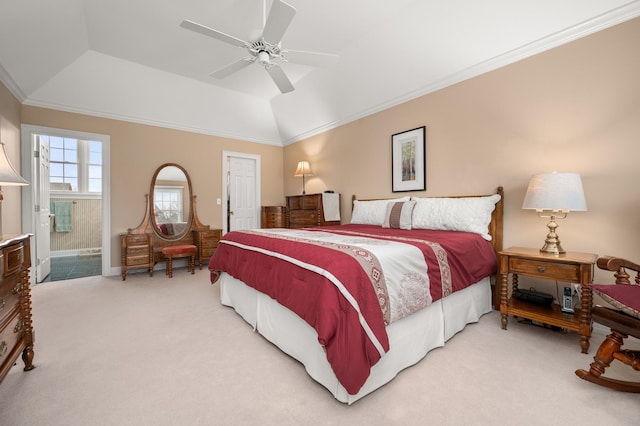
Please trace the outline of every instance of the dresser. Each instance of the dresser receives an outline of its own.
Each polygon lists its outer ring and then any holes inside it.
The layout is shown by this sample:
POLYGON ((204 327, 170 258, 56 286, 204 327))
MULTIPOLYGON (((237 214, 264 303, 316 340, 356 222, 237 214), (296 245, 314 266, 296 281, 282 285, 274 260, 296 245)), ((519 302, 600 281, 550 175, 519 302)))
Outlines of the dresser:
POLYGON ((199 264, 199 268, 202 269, 203 263, 208 263, 209 260, 214 253, 222 236, 222 229, 211 229, 207 230, 193 230, 193 239, 197 249, 197 260, 199 264))
POLYGON ((34 344, 34 334, 32 322, 29 270, 31 266, 30 251, 30 235, 9 236, 0 242, 0 381, 2 381, 21 354, 24 365, 24 371, 33 370, 34 344))
POLYGON ((287 227, 286 222, 286 206, 261 206, 261 228, 283 228, 287 227))
MULTIPOLYGON (((288 227, 293 228, 340 225, 340 220, 325 220, 325 215, 323 201, 323 194, 305 194, 307 195, 286 196, 286 212, 288 227)), ((337 208, 339 213, 340 206, 339 194, 338 199, 337 208)))

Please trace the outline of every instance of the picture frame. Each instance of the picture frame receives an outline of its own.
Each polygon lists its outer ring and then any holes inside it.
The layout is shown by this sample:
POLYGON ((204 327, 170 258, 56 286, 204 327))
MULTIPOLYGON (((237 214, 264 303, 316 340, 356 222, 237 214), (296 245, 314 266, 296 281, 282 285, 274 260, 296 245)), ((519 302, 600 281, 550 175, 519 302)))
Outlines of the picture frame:
POLYGON ((392 135, 392 192, 396 192, 419 191, 426 190, 426 143, 425 138, 426 126, 416 128, 398 133, 392 135))

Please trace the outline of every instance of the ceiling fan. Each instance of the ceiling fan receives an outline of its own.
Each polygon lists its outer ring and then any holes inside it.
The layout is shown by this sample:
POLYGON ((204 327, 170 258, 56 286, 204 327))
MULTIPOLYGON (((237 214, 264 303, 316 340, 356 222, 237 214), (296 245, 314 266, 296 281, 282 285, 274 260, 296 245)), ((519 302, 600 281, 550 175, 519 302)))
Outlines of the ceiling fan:
POLYGON ((280 66, 279 62, 291 62, 314 66, 323 66, 335 63, 338 59, 337 55, 323 53, 291 50, 285 50, 281 48, 281 40, 296 13, 296 9, 290 5, 280 0, 274 0, 263 28, 262 34, 256 41, 245 41, 222 32, 188 20, 181 21, 181 27, 245 49, 250 55, 217 70, 210 74, 213 77, 222 79, 256 62, 263 66, 279 89, 281 93, 287 93, 293 91, 294 87, 280 66))

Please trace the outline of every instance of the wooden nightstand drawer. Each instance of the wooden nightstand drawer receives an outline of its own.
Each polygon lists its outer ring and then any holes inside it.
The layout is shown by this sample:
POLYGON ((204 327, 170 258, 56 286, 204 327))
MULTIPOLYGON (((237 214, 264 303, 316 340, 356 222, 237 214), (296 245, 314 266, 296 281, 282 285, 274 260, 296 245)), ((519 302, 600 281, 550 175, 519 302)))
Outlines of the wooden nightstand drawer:
POLYGON ((13 310, 14 315, 6 327, 0 330, 0 361, 3 361, 8 354, 14 349, 21 337, 24 327, 19 314, 19 310, 13 310))
POLYGON ((261 228, 282 228, 286 226, 286 208, 283 206, 262 206, 261 211, 261 228))
POLYGON ((202 244, 202 248, 203 250, 213 248, 213 249, 217 248, 217 247, 219 243, 219 239, 217 238, 206 238, 208 239, 203 239, 202 244))
POLYGON ((549 262, 510 257, 509 262, 509 268, 510 272, 538 277, 546 279, 575 283, 580 282, 580 266, 576 264, 572 264, 549 262))
POLYGON ((148 235, 138 234, 133 234, 131 235, 126 235, 126 241, 127 245, 145 244, 149 244, 149 237, 148 235))
POLYGON ((210 258, 214 253, 217 247, 218 246, 214 247, 207 247, 209 248, 204 247, 202 248, 201 253, 201 257, 206 258, 210 258))
POLYGON ((293 228, 294 225, 313 226, 317 225, 318 219, 318 215, 317 211, 313 210, 294 210, 290 212, 290 224, 293 228))
POLYGON ((126 250, 128 256, 129 255, 141 255, 145 254, 148 255, 149 253, 149 246, 147 245, 139 246, 141 245, 137 245, 135 246, 128 246, 126 250))
POLYGON ((288 197, 288 208, 296 210, 299 209, 318 209, 318 197, 313 195, 308 196, 304 196, 288 197))
POLYGON ((126 262, 127 266, 135 266, 148 265, 150 262, 150 257, 148 253, 146 253, 140 256, 134 256, 128 255, 126 258, 126 262))
POLYGON ((23 244, 16 244, 12 246, 5 249, 3 255, 4 262, 3 263, 3 276, 8 276, 22 269, 22 265, 24 260, 24 248, 23 244))
POLYGON ((17 276, 1 282, 0 285, 0 324, 4 322, 6 318, 11 312, 14 307, 19 303, 19 298, 22 288, 22 284, 17 276))

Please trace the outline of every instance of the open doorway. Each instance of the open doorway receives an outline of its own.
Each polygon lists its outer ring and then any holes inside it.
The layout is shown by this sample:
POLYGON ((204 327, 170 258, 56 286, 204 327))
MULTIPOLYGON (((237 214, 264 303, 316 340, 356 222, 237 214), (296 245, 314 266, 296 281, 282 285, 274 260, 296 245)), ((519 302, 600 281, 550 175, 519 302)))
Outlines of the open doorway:
POLYGON ((23 153, 23 169, 26 176, 30 174, 32 185, 23 197, 24 227, 31 225, 30 231, 35 235, 32 250, 33 275, 35 283, 48 282, 94 275, 107 275, 110 263, 108 201, 108 166, 109 136, 32 126, 23 126, 23 144, 31 153, 23 153), (24 170, 27 163, 29 170, 24 170))

